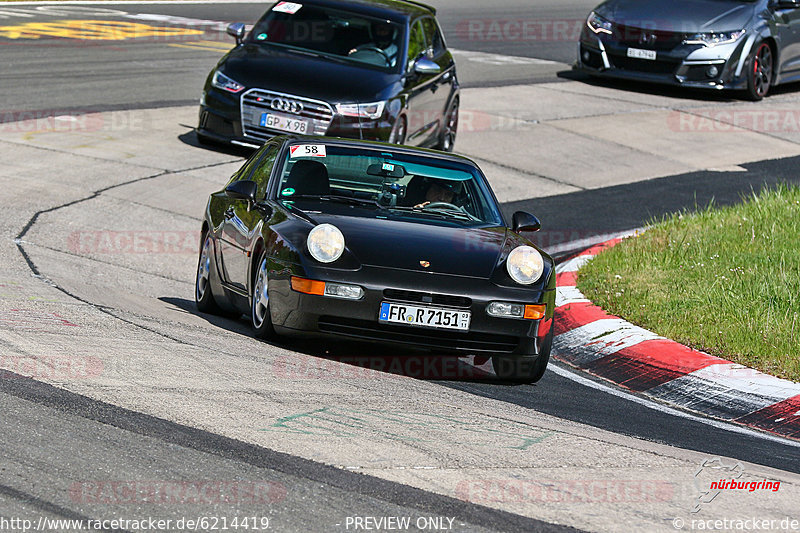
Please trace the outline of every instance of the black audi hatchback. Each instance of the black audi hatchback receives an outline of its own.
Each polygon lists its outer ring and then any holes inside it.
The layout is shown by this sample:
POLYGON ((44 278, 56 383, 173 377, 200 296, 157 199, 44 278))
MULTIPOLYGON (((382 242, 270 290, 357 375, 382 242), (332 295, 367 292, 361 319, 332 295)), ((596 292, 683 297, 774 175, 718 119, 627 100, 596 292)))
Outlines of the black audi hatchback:
POLYGON ((238 44, 223 57, 209 75, 202 94, 197 135, 201 142, 221 142, 258 147, 274 136, 287 133, 364 139, 452 150, 458 126, 459 89, 453 57, 448 50, 432 7, 407 0, 308 0, 301 3, 278 2, 269 9, 247 34, 242 23, 230 24, 228 31, 238 44))

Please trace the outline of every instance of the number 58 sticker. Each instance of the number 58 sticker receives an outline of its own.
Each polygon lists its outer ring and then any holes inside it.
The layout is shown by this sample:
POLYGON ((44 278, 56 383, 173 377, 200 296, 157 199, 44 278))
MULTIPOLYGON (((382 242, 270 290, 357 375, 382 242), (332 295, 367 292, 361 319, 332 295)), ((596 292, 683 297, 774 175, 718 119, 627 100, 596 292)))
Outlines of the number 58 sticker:
POLYGON ((297 145, 290 147, 290 158, 303 157, 326 157, 326 145, 297 145))

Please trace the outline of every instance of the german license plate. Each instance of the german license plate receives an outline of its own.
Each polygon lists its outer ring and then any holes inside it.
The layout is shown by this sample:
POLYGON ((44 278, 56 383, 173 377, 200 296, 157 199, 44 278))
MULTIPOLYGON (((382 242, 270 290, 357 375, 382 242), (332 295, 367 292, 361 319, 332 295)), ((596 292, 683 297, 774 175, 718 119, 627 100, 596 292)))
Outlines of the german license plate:
POLYGON ((657 60, 657 55, 656 51, 652 50, 648 50, 633 48, 628 48, 627 52, 627 56, 633 58, 643 59, 650 60, 657 60))
POLYGON ((308 130, 308 121, 296 119, 281 115, 270 113, 263 113, 260 118, 260 126, 287 132, 303 134, 306 134, 308 130))
POLYGON ((383 302, 380 308, 379 322, 403 324, 413 326, 460 330, 465 331, 469 329, 471 315, 470 311, 458 311, 440 308, 383 302))

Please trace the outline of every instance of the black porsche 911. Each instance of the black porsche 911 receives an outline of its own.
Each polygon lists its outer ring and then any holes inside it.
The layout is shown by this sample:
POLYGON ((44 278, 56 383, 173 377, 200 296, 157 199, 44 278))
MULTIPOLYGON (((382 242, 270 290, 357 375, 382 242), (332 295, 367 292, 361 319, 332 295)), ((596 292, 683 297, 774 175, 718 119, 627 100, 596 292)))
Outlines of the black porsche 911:
POLYGON ((211 195, 204 218, 196 282, 196 303, 201 312, 228 312, 249 314, 256 336, 267 338, 283 335, 324 336, 395 344, 447 353, 492 356, 495 369, 501 377, 528 382, 540 380, 548 363, 553 331, 555 292, 554 261, 520 233, 539 230, 539 221, 531 214, 517 211, 508 225, 480 168, 468 159, 446 153, 374 142, 312 137, 279 136, 269 141, 236 172, 224 189, 211 195))
POLYGON ((208 76, 201 98, 197 137, 202 142, 222 142, 257 147, 273 136, 284 133, 366 139, 452 150, 458 126, 459 89, 453 57, 447 47, 433 7, 410 0, 306 0, 301 3, 281 1, 271 6, 248 34, 243 23, 232 24, 227 31, 236 38, 237 46, 222 58, 208 76))

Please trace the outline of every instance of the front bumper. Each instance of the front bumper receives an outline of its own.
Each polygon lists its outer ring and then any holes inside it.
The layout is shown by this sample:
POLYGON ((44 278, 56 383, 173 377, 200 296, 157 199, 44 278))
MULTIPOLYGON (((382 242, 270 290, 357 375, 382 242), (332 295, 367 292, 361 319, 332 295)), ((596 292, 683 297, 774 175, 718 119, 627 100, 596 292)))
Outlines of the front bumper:
POLYGON ((749 36, 731 44, 712 47, 680 44, 668 49, 656 49, 656 59, 652 60, 627 57, 628 49, 632 47, 648 49, 645 45, 634 46, 630 43, 616 40, 610 36, 598 36, 584 29, 578 49, 576 69, 596 76, 705 89, 726 89, 739 90, 748 87, 744 66, 754 36, 749 36))
POLYGON ((355 272, 323 269, 307 277, 323 281, 360 285, 366 293, 360 300, 347 300, 301 293, 292 290, 286 265, 272 264, 274 279, 270 278, 269 295, 273 323, 277 332, 284 335, 323 336, 392 344, 451 353, 494 355, 537 355, 552 324, 555 296, 554 280, 544 291, 499 287, 486 280, 439 274, 433 274, 365 266, 355 272), (380 304, 386 301, 472 312, 469 332, 379 323, 378 318, 380 304), (507 301, 530 304, 546 304, 546 317, 539 320, 511 319, 491 317, 485 311, 490 301, 507 301), (421 301, 432 296, 432 301, 421 301))
MULTIPOLYGON (((233 94, 211 87, 207 87, 201 100, 198 129, 198 134, 219 142, 260 146, 275 136, 288 134, 288 132, 261 126, 259 122, 262 113, 270 112, 267 102, 270 94, 276 94, 260 89, 250 89, 241 94, 233 94)), ((377 141, 388 141, 392 130, 392 117, 385 111, 383 116, 376 120, 338 115, 332 105, 321 101, 292 96, 291 99, 304 101, 305 107, 302 116, 294 117, 306 119, 310 126, 306 134, 377 141)))

